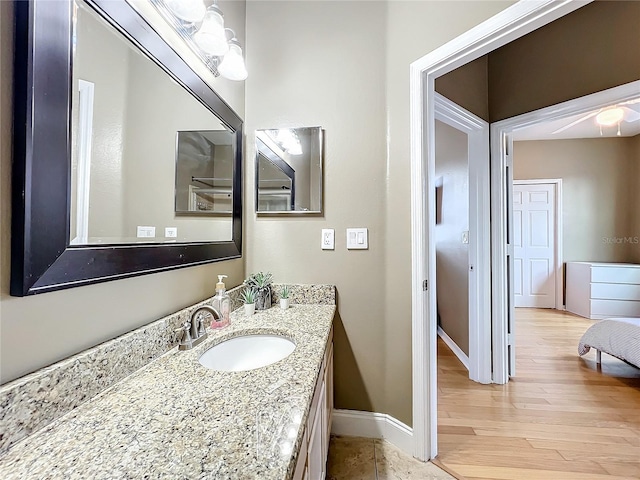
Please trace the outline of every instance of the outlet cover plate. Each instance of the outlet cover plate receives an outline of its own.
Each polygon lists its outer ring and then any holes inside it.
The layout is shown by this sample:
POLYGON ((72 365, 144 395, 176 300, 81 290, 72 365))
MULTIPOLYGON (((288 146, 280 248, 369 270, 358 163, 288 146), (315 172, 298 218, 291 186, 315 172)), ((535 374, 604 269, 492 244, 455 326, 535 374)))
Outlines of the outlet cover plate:
POLYGON ((154 238, 155 236, 155 227, 153 226, 137 226, 137 237, 140 238, 154 238))
POLYGON ((321 249, 326 250, 335 250, 335 233, 334 229, 322 229, 321 249))

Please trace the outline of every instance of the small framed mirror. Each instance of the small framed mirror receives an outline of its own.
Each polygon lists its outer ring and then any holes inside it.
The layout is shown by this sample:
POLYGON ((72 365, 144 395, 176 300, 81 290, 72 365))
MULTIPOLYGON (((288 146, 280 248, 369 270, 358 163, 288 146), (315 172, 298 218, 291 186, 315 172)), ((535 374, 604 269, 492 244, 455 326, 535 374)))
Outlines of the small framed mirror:
POLYGON ((256 213, 261 214, 322 214, 323 166, 323 131, 321 127, 299 127, 297 128, 265 129, 256 131, 256 213))

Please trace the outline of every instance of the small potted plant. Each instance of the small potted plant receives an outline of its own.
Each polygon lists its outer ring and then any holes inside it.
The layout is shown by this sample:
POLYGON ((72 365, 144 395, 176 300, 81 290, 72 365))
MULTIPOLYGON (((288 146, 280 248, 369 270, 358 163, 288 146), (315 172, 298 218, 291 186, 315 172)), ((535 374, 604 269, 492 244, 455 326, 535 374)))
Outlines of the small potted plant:
POLYGON ((256 292, 251 288, 245 288, 241 296, 241 298, 244 303, 244 307, 245 315, 250 316, 254 314, 256 305, 255 303, 256 299, 256 292))
POLYGON ((285 310, 289 308, 289 290, 288 286, 285 285, 281 290, 280 295, 280 305, 281 309, 285 310))
POLYGON ((258 272, 249 276, 244 283, 248 288, 254 290, 255 298, 256 310, 265 310, 271 307, 271 286, 273 277, 271 273, 258 272))

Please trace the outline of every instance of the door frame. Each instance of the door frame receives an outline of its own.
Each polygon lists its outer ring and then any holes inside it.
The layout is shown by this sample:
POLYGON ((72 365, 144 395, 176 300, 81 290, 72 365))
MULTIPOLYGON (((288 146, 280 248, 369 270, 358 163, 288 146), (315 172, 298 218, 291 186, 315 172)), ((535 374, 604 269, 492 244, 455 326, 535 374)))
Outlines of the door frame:
POLYGON ((426 461, 437 456, 437 350, 435 282, 435 247, 433 233, 435 221, 435 156, 434 134, 435 124, 435 79, 583 6, 592 0, 542 0, 538 1, 519 1, 485 21, 412 63, 410 67, 410 128, 411 182, 412 297, 412 408, 414 456, 420 460, 426 461))
POLYGON ((507 264, 512 248, 509 244, 506 226, 506 218, 511 207, 506 194, 506 186, 512 178, 512 157, 513 145, 512 132, 540 123, 588 113, 594 110, 636 98, 640 89, 640 80, 513 117, 491 124, 491 163, 492 187, 491 191, 492 245, 492 264, 493 370, 495 383, 504 383, 508 381, 509 305, 513 305, 513 292, 512 285, 507 290, 507 264))
POLYGON ((563 259, 563 221, 562 214, 563 210, 562 201, 562 178, 556 179, 540 179, 514 180, 512 185, 537 185, 550 184, 554 186, 555 194, 555 202, 554 206, 555 222, 554 227, 555 243, 554 248, 555 262, 554 269, 556 281, 555 296, 555 310, 565 310, 563 298, 564 290, 563 259))
POLYGON ((469 351, 468 362, 469 378, 474 381, 487 384, 492 382, 491 325, 490 321, 482 321, 491 317, 491 285, 490 218, 489 123, 436 92, 434 96, 435 107, 434 112, 436 119, 467 135, 469 182, 469 236, 472 240, 469 251, 469 351))

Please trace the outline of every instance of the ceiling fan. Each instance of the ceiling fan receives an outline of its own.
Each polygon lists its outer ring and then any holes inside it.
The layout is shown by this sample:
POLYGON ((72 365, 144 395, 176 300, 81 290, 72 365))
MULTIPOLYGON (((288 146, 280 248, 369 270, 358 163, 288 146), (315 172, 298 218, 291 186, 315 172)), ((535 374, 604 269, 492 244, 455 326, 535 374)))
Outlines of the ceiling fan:
POLYGON ((596 124, 599 125, 602 132, 602 127, 618 125, 618 135, 620 135, 619 127, 622 121, 629 122, 634 122, 640 120, 640 113, 628 105, 640 104, 640 98, 635 99, 623 102, 591 112, 583 116, 556 130, 551 134, 558 134, 578 124, 591 118, 596 117, 596 124))

